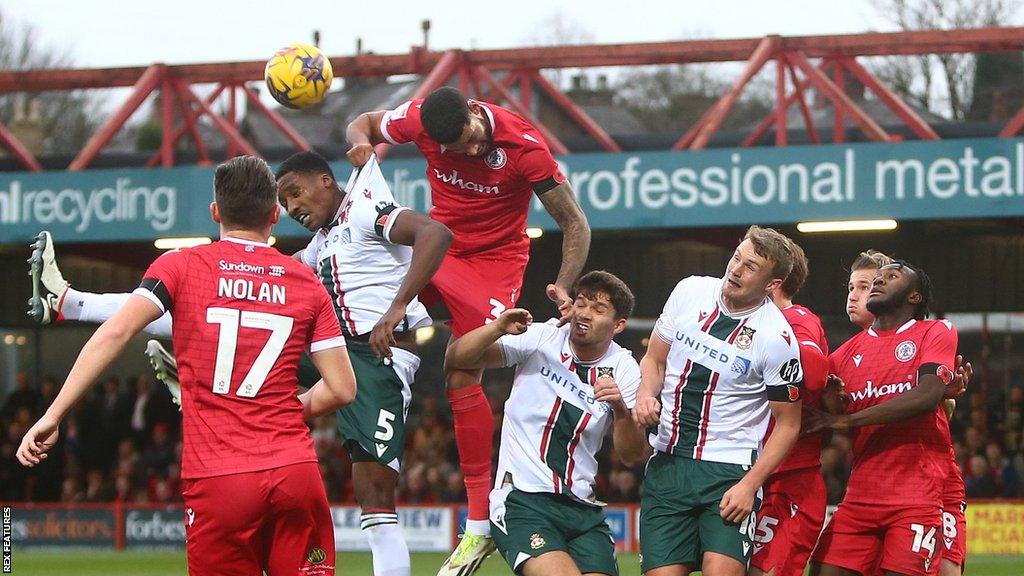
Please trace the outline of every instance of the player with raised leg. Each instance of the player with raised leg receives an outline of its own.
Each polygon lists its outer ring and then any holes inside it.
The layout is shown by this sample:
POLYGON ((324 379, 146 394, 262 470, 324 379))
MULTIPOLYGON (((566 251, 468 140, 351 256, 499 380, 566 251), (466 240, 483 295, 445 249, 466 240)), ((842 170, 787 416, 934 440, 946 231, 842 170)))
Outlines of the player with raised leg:
MULTIPOLYGON (((429 216, 451 228, 456 236, 448 255, 421 298, 428 304, 442 300, 452 316, 451 329, 455 339, 495 319, 505 310, 516 306, 530 252, 525 226, 531 200, 535 194, 563 232, 562 263, 556 280, 547 286, 547 296, 557 303, 564 322, 572 302, 567 293, 585 264, 590 242, 590 228, 569 184, 537 130, 518 115, 496 105, 468 99, 454 87, 442 87, 421 100, 411 100, 392 110, 363 113, 347 126, 348 159, 358 167, 368 160, 376 144, 414 143, 426 159, 433 207, 429 216)), ((475 565, 493 551, 488 514, 494 424, 491 408, 481 386, 482 371, 450 368, 446 369, 447 396, 453 413, 456 442, 468 497, 468 521, 461 542, 439 572, 439 576, 467 574, 465 566, 475 565)))
POLYGON ((39 463, 56 440, 58 428, 64 417, 142 328, 173 308, 177 322, 173 337, 181 373, 184 447, 181 470, 186 517, 186 549, 189 574, 209 574, 334 575, 333 525, 311 437, 304 419, 330 413, 355 398, 356 383, 329 295, 307 268, 274 250, 266 243, 279 216, 273 173, 261 158, 242 156, 217 166, 211 216, 220 225, 221 240, 214 244, 162 254, 147 270, 139 287, 85 345, 51 407, 26 434, 16 455, 28 467, 39 463), (296 398, 296 367, 306 349, 325 378, 296 398), (245 265, 224 268, 225 262, 245 265))

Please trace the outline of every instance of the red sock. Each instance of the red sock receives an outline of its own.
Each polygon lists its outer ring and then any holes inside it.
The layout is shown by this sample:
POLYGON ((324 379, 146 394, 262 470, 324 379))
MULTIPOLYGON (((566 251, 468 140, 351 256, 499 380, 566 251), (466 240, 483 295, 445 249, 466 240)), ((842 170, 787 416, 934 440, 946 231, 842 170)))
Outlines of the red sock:
POLYGON ((463 474, 467 492, 469 520, 487 520, 489 516, 489 493, 492 488, 491 465, 493 446, 494 420, 488 400, 479 383, 478 383, 468 387, 447 391, 447 396, 453 413, 455 437, 460 460, 460 467, 463 474))

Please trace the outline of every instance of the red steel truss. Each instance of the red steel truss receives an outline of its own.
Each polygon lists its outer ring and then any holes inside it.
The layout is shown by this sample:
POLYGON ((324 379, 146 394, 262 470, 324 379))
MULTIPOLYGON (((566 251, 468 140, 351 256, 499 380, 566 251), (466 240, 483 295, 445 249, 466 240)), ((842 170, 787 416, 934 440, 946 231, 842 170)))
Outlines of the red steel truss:
MULTIPOLYGON (((846 77, 856 78, 896 115, 919 139, 939 139, 938 134, 908 105, 858 61, 858 57, 977 52, 1024 51, 1024 27, 790 37, 772 35, 761 38, 622 44, 604 44, 489 50, 430 51, 414 47, 409 53, 388 55, 365 54, 330 58, 337 76, 349 78, 418 74, 424 78, 414 95, 420 96, 453 80, 465 92, 477 98, 503 104, 535 123, 555 153, 570 152, 561 140, 533 116, 531 104, 540 93, 607 151, 621 151, 615 140, 578 105, 539 73, 545 69, 726 62, 746 62, 745 68, 727 92, 693 125, 678 127, 683 134, 672 149, 700 149, 708 146, 749 82, 767 63, 775 61, 776 107, 742 142, 743 146, 755 145, 773 127, 775 146, 787 145, 786 113, 793 104, 798 105, 809 137, 814 144, 821 141, 808 107, 807 90, 812 89, 834 105, 833 142, 843 142, 849 121, 872 141, 897 141, 901 138, 885 131, 846 92, 846 77)), ((173 166, 175 144, 186 135, 194 141, 201 165, 212 161, 197 124, 204 116, 223 136, 229 153, 259 153, 237 129, 238 96, 243 96, 250 110, 262 114, 299 150, 310 150, 310 145, 275 109, 265 106, 248 83, 262 81, 264 61, 96 69, 0 71, 0 93, 132 87, 130 96, 101 126, 67 168, 72 171, 87 168, 149 96, 158 90, 162 97, 160 113, 164 127, 160 148, 146 166, 173 166), (212 105, 227 96, 227 114, 217 114, 212 105), (206 98, 200 98, 194 87, 211 84, 215 86, 206 98), (180 126, 175 126, 175 108, 180 112, 180 126)), ((0 123, 0 144, 28 170, 41 171, 40 163, 9 129, 0 123)), ((1024 108, 1009 121, 998 136, 1011 138, 1024 132, 1024 108)))

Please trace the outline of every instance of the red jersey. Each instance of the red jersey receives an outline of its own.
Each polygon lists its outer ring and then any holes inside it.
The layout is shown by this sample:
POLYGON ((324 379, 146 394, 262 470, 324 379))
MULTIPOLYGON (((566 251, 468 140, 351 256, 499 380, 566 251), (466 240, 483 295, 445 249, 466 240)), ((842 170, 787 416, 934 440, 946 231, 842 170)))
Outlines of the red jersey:
POLYGON ((136 294, 147 297, 173 316, 172 336, 181 388, 184 451, 182 457, 181 478, 192 479, 263 470, 317 459, 297 394, 297 364, 305 349, 313 352, 345 345, 330 297, 308 267, 264 244, 227 238, 209 245, 162 254, 148 269, 136 294))
POLYGON ((384 115, 380 128, 384 138, 393 144, 415 143, 427 161, 426 174, 431 187, 432 205, 430 216, 450 228, 455 235, 449 254, 460 256, 494 253, 498 255, 528 258, 529 242, 525 230, 530 201, 535 187, 542 192, 566 181, 539 132, 521 117, 496 105, 479 102, 490 125, 493 146, 485 156, 477 157, 445 152, 444 147, 429 137, 422 124, 420 116, 421 98, 405 103, 384 115))
MULTIPOLYGON (((943 488, 948 476, 950 441, 948 422, 940 409, 895 424, 868 426, 857 429, 853 435, 853 466, 844 502, 896 505, 940 505, 943 488)), ((956 329, 947 321, 921 321, 911 320, 896 330, 878 332, 870 328, 851 338, 831 355, 831 368, 844 382, 851 399, 847 412, 853 413, 888 401, 917 386, 919 370, 924 366, 937 365, 938 375, 951 376, 958 339, 956 329)))
MULTIPOLYGON (((820 409, 820 397, 828 375, 828 343, 819 317, 805 307, 798 305, 792 305, 782 311, 783 315, 789 323, 800 346, 800 358, 804 375, 804 382, 801 394, 804 406, 820 409)), ((800 437, 787 456, 773 474, 807 468, 820 468, 820 458, 824 432, 800 437)))

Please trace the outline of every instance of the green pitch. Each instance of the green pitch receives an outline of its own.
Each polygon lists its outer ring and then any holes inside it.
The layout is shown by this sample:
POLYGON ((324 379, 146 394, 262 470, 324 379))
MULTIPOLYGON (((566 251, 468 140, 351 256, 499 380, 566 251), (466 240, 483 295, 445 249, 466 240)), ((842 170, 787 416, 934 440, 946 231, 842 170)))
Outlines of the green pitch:
MULTIPOLYGON (((12 574, 19 576, 114 576, 118 575, 145 576, 180 576, 185 574, 184 554, 180 552, 56 552, 21 552, 15 551, 13 555, 12 574)), ((975 556, 968 559, 967 572, 968 576, 1019 576, 1024 573, 1024 557, 1006 556, 975 556)), ((338 556, 337 574, 372 575, 372 565, 369 553, 343 553, 338 556)), ((418 553, 413 555, 413 576, 434 576, 446 555, 438 554, 418 553)), ((506 576, 512 573, 498 556, 492 556, 476 574, 480 576, 506 576)), ((636 554, 622 554, 619 559, 622 576, 640 576, 636 554)))

